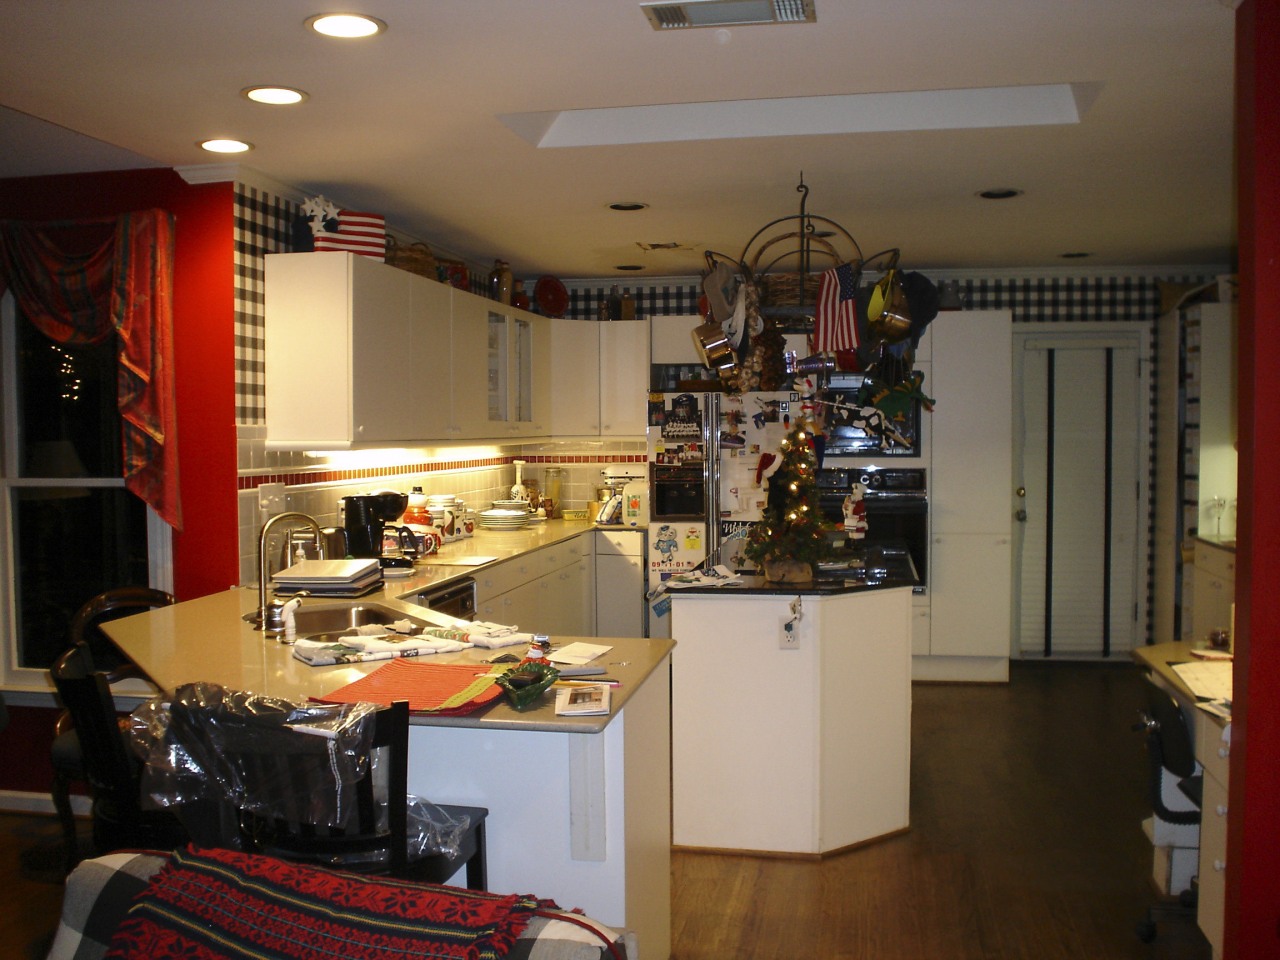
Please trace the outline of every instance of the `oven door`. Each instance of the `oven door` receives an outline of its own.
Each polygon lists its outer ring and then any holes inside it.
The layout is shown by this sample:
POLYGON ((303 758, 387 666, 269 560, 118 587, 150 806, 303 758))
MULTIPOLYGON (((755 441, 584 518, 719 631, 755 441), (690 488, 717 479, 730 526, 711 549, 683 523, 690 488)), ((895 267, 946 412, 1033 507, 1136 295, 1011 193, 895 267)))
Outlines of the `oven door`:
POLYGON ((928 507, 926 499, 905 497, 877 497, 869 496, 864 498, 868 530, 864 538, 865 543, 903 543, 911 557, 920 582, 913 592, 923 595, 926 591, 927 583, 929 545, 928 532, 928 507))
POLYGON ((702 468, 676 468, 653 465, 651 469, 650 486, 650 513, 653 520, 705 520, 707 515, 705 475, 702 468))

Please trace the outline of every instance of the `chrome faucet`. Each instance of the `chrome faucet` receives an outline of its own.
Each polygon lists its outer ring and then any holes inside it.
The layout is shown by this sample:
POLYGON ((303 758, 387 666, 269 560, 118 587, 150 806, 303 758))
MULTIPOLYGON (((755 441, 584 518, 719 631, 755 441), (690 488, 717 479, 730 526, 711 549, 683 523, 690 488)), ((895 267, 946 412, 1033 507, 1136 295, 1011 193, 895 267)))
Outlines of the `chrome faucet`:
POLYGON ((259 603, 255 622, 265 633, 280 634, 284 628, 281 612, 283 605, 279 600, 269 603, 267 598, 268 590, 267 584, 270 574, 266 545, 270 532, 278 525, 287 521, 294 521, 308 525, 312 529, 320 556, 324 558, 324 540, 319 523, 309 515, 298 512, 286 512, 270 517, 262 526, 259 537, 257 550, 259 603))

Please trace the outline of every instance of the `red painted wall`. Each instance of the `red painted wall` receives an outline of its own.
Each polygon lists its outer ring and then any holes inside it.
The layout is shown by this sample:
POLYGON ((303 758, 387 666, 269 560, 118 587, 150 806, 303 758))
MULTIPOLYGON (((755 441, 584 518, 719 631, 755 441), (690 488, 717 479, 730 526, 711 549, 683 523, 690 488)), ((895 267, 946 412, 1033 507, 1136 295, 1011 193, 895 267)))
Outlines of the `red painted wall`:
POLYGON ((1275 708, 1280 689, 1280 606, 1273 597, 1280 576, 1280 499, 1273 488, 1280 469, 1280 339, 1280 132, 1280 59, 1280 0, 1247 0, 1237 9, 1237 139, 1239 268, 1239 504, 1233 721, 1229 794, 1226 914, 1223 955, 1230 960, 1280 957, 1280 772, 1280 712, 1275 708))
POLYGON ((174 590, 179 599, 192 599, 238 583, 234 352, 233 189, 230 183, 191 186, 172 170, 160 169, 0 180, 0 218, 31 220, 71 219, 112 216, 131 209, 159 207, 176 215, 174 364, 178 407, 178 443, 184 530, 174 538, 174 590))
MULTIPOLYGON (((176 216, 174 358, 178 413, 177 428, 184 529, 174 535, 174 589, 178 599, 190 599, 227 588, 238 581, 238 531, 234 383, 234 208, 232 184, 189 185, 172 170, 160 169, 0 180, 0 218, 31 220, 72 219, 113 216, 127 210, 160 207, 176 216)), ((13 708, 9 734, 0 739, 0 789, 47 793, 51 776, 48 760, 55 710, 13 708)))

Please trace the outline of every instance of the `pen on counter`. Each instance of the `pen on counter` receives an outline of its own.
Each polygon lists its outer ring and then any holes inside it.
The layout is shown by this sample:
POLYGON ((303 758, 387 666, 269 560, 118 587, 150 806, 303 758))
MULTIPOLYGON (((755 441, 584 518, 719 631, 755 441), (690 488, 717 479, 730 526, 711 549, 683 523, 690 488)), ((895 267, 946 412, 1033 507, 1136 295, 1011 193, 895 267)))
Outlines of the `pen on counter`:
POLYGON ((613 678, 601 677, 593 677, 591 678, 577 678, 559 679, 554 681, 553 685, 560 686, 578 686, 603 685, 614 687, 621 687, 621 682, 613 678))

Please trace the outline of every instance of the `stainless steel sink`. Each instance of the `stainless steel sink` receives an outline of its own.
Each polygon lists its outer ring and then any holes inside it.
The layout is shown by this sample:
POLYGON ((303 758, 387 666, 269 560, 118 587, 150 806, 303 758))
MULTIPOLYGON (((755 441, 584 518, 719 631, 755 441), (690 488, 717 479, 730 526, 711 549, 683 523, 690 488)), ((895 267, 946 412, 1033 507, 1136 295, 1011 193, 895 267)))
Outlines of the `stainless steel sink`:
POLYGON ((377 603, 360 602, 340 603, 327 602, 310 605, 305 601, 294 613, 297 636, 310 637, 321 634, 341 634, 369 624, 390 624, 397 621, 408 620, 415 626, 415 633, 430 622, 407 615, 403 611, 377 603))

